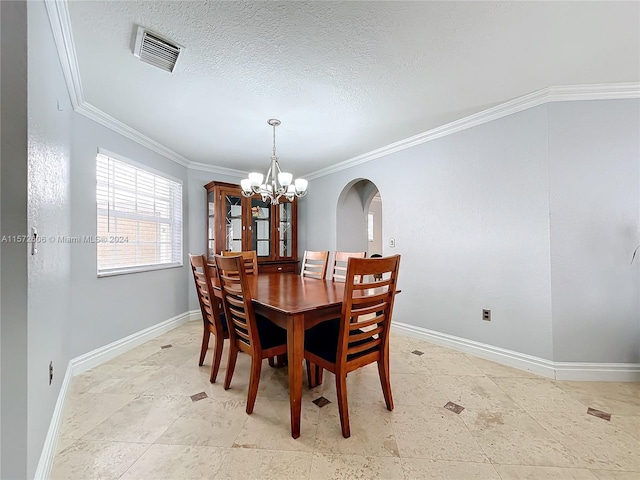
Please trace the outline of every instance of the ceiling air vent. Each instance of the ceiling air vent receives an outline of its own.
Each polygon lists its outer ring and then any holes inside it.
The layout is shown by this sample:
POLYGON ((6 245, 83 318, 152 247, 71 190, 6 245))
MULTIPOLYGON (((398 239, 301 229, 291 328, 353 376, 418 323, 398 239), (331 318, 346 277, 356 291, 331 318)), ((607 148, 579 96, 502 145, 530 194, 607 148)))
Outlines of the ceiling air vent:
POLYGON ((174 69, 180 54, 185 48, 155 33, 148 30, 141 26, 138 26, 134 50, 134 55, 144 62, 150 64, 167 71, 172 72, 174 69))

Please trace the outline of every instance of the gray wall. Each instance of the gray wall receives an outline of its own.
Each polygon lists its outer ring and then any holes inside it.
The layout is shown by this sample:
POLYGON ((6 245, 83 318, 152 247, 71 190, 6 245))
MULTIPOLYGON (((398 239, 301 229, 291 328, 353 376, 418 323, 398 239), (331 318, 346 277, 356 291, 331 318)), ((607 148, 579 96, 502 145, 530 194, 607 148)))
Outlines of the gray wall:
POLYGON ((366 214, 364 210, 363 199, 360 191, 353 187, 350 187, 343 192, 338 201, 336 215, 336 245, 335 250, 354 252, 367 250, 367 231, 366 214))
POLYGON ((368 178, 379 188, 386 213, 383 217, 383 254, 402 253, 399 285, 403 292, 397 299, 394 315, 397 321, 554 361, 607 362, 637 362, 639 339, 638 265, 629 266, 631 251, 639 243, 638 100, 618 100, 562 103, 539 106, 311 181, 304 214, 319 221, 305 223, 308 248, 319 249, 332 243, 337 219, 331 215, 343 188, 355 179, 368 178), (482 308, 492 309, 492 322, 481 321, 482 308), (388 248, 388 238, 396 238, 397 248, 388 248), (418 185, 419 194, 406 186, 418 185), (586 292, 595 299, 585 301, 586 292), (588 311, 598 301, 598 309, 588 311))
MULTIPOLYGON (((27 464, 27 246, 20 243, 6 242, 0 244, 0 388, 2 392, 0 399, 0 478, 9 480, 26 478, 27 464)), ((0 6, 0 50, 1 72, 0 99, 0 146, 0 235, 24 235, 27 230, 27 162, 28 156, 27 51, 27 2, 1 1, 0 6)))
MULTIPOLYGON (((320 218, 323 211, 331 212, 343 187, 355 178, 368 178, 378 187, 386 213, 383 217, 383 255, 402 253, 399 287, 403 290, 394 307, 394 317, 397 321, 544 358, 552 358, 547 141, 547 108, 541 106, 451 135, 311 181, 306 204, 308 217, 320 218), (481 321, 482 308, 492 309, 492 322, 481 321), (389 248, 388 238, 396 238, 396 248, 389 248)), ((335 227, 335 217, 307 224, 307 237, 314 247, 330 244, 335 227)))
POLYGON ((71 312, 67 335, 70 357, 75 357, 122 338, 180 314, 188 310, 187 292, 185 285, 188 270, 189 220, 187 213, 187 169, 83 116, 73 113, 73 141, 71 159, 71 236, 96 235, 96 214, 95 161, 98 147, 151 167, 183 181, 184 255, 184 267, 98 278, 96 274, 96 244, 73 244, 71 259, 71 312))
POLYGON ((557 103, 549 105, 549 155, 551 186, 551 255, 554 357, 555 361, 630 362, 640 362, 640 315, 638 307, 640 262, 630 265, 633 250, 640 242, 640 119, 640 101, 636 100, 557 103))
POLYGON ((69 244, 52 242, 51 238, 70 234, 70 194, 71 104, 52 36, 44 3, 40 2, 28 2, 29 79, 28 86, 29 137, 28 166, 28 228, 37 227, 39 237, 48 241, 37 244, 38 254, 28 256, 28 452, 27 477, 33 477, 70 356, 63 345, 70 331, 69 318, 71 253, 69 244), (49 362, 54 364, 54 378, 52 384, 48 383, 49 362))

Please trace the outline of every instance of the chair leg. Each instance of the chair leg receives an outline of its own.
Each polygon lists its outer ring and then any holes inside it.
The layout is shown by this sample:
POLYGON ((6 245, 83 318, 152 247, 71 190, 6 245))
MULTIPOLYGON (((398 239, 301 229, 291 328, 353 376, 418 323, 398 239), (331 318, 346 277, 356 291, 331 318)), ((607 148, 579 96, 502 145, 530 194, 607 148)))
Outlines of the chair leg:
POLYGON ((206 354, 208 347, 210 335, 210 331, 206 327, 203 333, 203 335, 199 362, 199 366, 203 365, 206 354))
POLYGON ((384 356, 377 361, 380 380, 387 409, 390 411, 392 411, 394 407, 391 388, 389 373, 389 368, 388 357, 384 356))
POLYGON ((315 386, 321 385, 323 381, 323 369, 321 366, 317 365, 316 366, 316 371, 315 386))
POLYGON ((287 355, 285 354, 280 354, 282 355, 277 355, 276 360, 276 366, 279 368, 281 368, 287 365, 287 355))
POLYGON ((315 387, 317 383, 315 383, 317 375, 316 370, 317 366, 309 361, 307 358, 306 361, 305 359, 307 375, 308 385, 310 389, 315 387))
POLYGON ((231 381, 235 367, 238 354, 238 349, 233 342, 230 342, 230 346, 227 367, 224 384, 224 388, 225 390, 229 389, 231 381))
POLYGON ((269 357, 268 359, 268 363, 270 367, 276 367, 276 363, 275 358, 277 357, 269 357))
POLYGON ((251 414, 253 411, 258 389, 261 371, 262 359, 252 357, 251 364, 251 369, 248 392, 246 411, 247 414, 251 414))
POLYGON ((210 383, 215 383, 221 362, 222 355, 224 343, 224 339, 223 335, 216 335, 215 338, 214 361, 213 361, 211 370, 210 379, 210 383))
POLYGON ((347 398, 346 379, 346 375, 336 371, 336 387, 340 420, 343 437, 348 439, 350 436, 350 430, 347 398))

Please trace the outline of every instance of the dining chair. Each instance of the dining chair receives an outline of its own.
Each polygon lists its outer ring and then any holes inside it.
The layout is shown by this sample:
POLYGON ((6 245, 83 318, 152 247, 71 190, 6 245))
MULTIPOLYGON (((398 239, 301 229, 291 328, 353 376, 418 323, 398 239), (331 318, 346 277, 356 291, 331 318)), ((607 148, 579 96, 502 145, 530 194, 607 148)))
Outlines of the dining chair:
POLYGON ((321 279, 325 279, 328 263, 329 251, 305 251, 302 264, 300 276, 321 279))
MULTIPOLYGON (((236 252, 232 251, 223 251, 222 256, 234 256, 241 255, 244 261, 245 271, 247 274, 256 275, 258 274, 257 254, 255 250, 251 250, 247 251, 240 251, 236 252)), ((276 358, 270 357, 268 360, 271 367, 281 368, 287 365, 286 355, 281 355, 276 358)))
POLYGON ((230 344, 227 368, 224 385, 225 390, 229 389, 234 371, 238 352, 243 351, 251 356, 251 366, 246 411, 249 415, 253 411, 259 383, 262 363, 263 359, 286 354, 287 350, 287 331, 263 317, 256 315, 253 308, 248 276, 245 270, 243 257, 239 255, 235 256, 227 256, 215 255, 215 260, 225 313, 228 320, 230 333, 230 344))
POLYGON ((214 356, 211 369, 210 382, 215 383, 221 361, 224 339, 229 337, 226 319, 224 314, 220 310, 219 301, 215 296, 213 290, 212 278, 215 274, 215 268, 207 263, 206 255, 195 255, 189 254, 191 267, 195 283, 198 298, 201 310, 204 328, 199 361, 199 366, 203 365, 207 350, 211 333, 215 336, 214 356))
POLYGON ((245 270, 247 274, 258 275, 258 269, 257 254, 255 250, 249 250, 247 251, 240 251, 236 252, 232 251, 223 251, 222 254, 224 256, 234 256, 241 255, 243 258, 245 266, 245 270))
POLYGON ((305 332, 305 360, 321 369, 325 369, 335 374, 339 413, 342 433, 345 438, 350 437, 346 379, 348 373, 376 361, 387 410, 393 410, 393 403, 389 373, 389 334, 400 259, 400 254, 391 257, 375 258, 348 258, 345 285, 341 315, 340 319, 320 323, 305 332), (357 282, 357 277, 368 279, 375 275, 382 275, 382 280, 357 282))
POLYGON ((334 253, 331 271, 331 277, 332 281, 344 282, 346 277, 347 263, 349 258, 366 258, 366 252, 348 252, 336 251, 334 253))

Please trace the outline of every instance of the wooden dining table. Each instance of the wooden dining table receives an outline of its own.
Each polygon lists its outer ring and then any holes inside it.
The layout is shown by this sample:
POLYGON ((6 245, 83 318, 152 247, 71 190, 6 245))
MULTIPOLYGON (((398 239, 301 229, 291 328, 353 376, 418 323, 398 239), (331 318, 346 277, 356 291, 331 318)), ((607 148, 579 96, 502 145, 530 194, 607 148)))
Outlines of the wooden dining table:
MULTIPOLYGON (((287 331, 287 344, 291 433, 293 438, 300 437, 300 427, 303 375, 304 345, 305 330, 321 322, 340 317, 344 291, 344 283, 309 278, 291 273, 265 273, 257 275, 249 275, 251 295, 255 313, 264 316, 287 331)), ((218 293, 220 287, 214 284, 218 293)))

